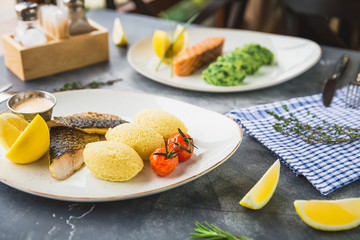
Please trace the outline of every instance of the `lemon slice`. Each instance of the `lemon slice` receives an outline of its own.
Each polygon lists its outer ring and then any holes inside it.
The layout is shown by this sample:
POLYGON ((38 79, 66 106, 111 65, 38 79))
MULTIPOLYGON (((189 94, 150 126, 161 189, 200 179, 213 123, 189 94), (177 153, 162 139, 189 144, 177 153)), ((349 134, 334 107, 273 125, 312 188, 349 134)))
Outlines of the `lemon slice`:
MULTIPOLYGON (((172 37, 171 35, 171 40, 176 41, 173 45, 172 51, 173 57, 175 57, 184 51, 185 51, 188 46, 189 37, 187 32, 182 25, 178 25, 173 35, 172 37)), ((171 43, 170 39, 168 35, 165 31, 157 30, 154 34, 153 36, 152 43, 155 54, 161 59, 163 58, 168 48, 170 47, 171 43)), ((168 52, 164 60, 164 62, 169 63, 171 59, 171 52, 168 52)))
POLYGON ((245 196, 239 203, 243 206, 255 210, 260 209, 266 205, 269 201, 274 193, 276 188, 278 184, 280 173, 280 163, 278 159, 267 171, 262 177, 245 196))
POLYGON ((28 125, 29 123, 22 117, 18 115, 10 113, 4 113, 0 115, 0 142, 2 146, 3 146, 5 150, 9 150, 10 148, 23 131, 28 125))
MULTIPOLYGON (((46 123, 43 118, 38 114, 23 131, 19 130, 21 132, 16 139, 10 146, 10 148, 5 156, 7 158, 13 162, 21 164, 25 164, 33 162, 39 159, 48 151, 50 143, 50 136, 48 127, 46 123)), ((4 138, 6 143, 11 143, 12 139, 14 139, 17 133, 13 128, 12 132, 13 136, 5 135, 1 137, 4 138), (11 141, 6 139, 10 136, 11 141)), ((0 129, 9 126, 5 124, 0 125, 0 129)), ((20 124, 25 124, 24 122, 20 124)), ((15 116, 15 114, 11 114, 15 116)))
POLYGON ((153 36, 152 43, 155 54, 160 58, 161 58, 165 55, 166 51, 169 47, 171 43, 169 38, 166 32, 165 31, 157 30, 156 30, 153 36))
POLYGON ((323 200, 298 200, 294 201, 294 205, 297 212, 301 219, 310 226, 316 229, 327 231, 335 231, 351 229, 360 225, 360 198, 348 198, 350 199, 334 200, 325 201, 323 200))
POLYGON ((125 31, 121 22, 119 18, 115 18, 113 26, 113 30, 112 34, 113 42, 115 45, 120 46, 127 45, 127 37, 125 31))
POLYGON ((173 50, 174 56, 180 55, 181 53, 187 49, 189 40, 188 34, 187 32, 182 25, 177 25, 173 39, 177 39, 173 46, 173 50))

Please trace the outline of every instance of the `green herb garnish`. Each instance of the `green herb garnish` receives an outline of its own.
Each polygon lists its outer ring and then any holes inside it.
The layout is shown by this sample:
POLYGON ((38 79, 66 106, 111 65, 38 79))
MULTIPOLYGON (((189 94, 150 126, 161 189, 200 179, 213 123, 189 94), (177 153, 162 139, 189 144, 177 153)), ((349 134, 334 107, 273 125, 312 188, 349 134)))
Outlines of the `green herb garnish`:
MULTIPOLYGON (((195 19, 199 14, 200 13, 196 13, 186 22, 181 32, 176 36, 172 39, 171 40, 170 46, 166 49, 165 53, 161 59, 160 60, 155 70, 158 71, 159 68, 167 56, 170 54, 171 63, 172 61, 174 56, 173 55, 173 47, 175 43, 185 31, 187 28, 195 19)), ((172 64, 170 64, 171 66, 171 78, 172 76, 172 64)), ((171 32, 174 32, 172 29, 171 32)))
POLYGON ((221 240, 251 240, 253 239, 249 238, 242 236, 238 236, 230 233, 221 229, 213 224, 208 224, 205 220, 205 225, 200 224, 197 220, 195 223, 196 227, 197 228, 194 228, 195 233, 190 233, 190 236, 194 239, 221 240))
MULTIPOLYGON (((303 123, 298 120, 293 113, 290 113, 288 118, 279 115, 272 111, 266 111, 266 113, 272 115, 275 119, 279 121, 273 125, 274 130, 285 135, 291 136, 299 139, 310 144, 330 144, 332 145, 352 142, 360 138, 360 128, 352 128, 345 126, 335 124, 331 124, 324 120, 322 121, 322 125, 313 126, 313 125, 303 123)), ((312 118, 316 118, 316 115, 312 114, 308 110, 307 115, 312 118)), ((290 112, 289 111, 286 105, 284 105, 283 108, 286 112, 290 112)))
POLYGON ((99 88, 101 86, 106 85, 110 85, 115 84, 113 83, 123 80, 121 79, 113 79, 115 80, 110 80, 103 82, 96 81, 92 81, 88 83, 84 84, 78 81, 74 81, 69 83, 65 83, 63 86, 58 89, 53 89, 53 92, 66 91, 71 90, 86 89, 90 88, 91 89, 99 88))
POLYGON ((177 157, 180 151, 180 148, 179 150, 175 150, 175 148, 174 148, 169 152, 168 148, 167 141, 165 141, 165 153, 162 153, 158 152, 153 154, 156 155, 162 156, 169 159, 177 157))
POLYGON ((187 144, 188 148, 183 147, 182 145, 178 143, 173 141, 172 143, 178 147, 189 153, 192 153, 193 148, 197 148, 197 146, 193 143, 193 139, 191 137, 187 137, 181 130, 182 129, 178 128, 178 131, 181 136, 186 144, 187 144))

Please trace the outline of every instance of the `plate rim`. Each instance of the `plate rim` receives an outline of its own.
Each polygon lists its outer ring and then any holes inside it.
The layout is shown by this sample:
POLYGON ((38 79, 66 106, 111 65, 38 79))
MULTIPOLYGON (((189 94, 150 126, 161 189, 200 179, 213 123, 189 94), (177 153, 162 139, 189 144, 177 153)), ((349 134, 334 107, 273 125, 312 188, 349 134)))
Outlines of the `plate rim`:
POLYGON ((240 92, 244 92, 257 90, 275 86, 290 80, 296 77, 305 72, 315 65, 321 58, 322 54, 322 50, 319 44, 311 40, 304 38, 284 35, 278 34, 261 32, 248 30, 238 29, 217 28, 195 27, 193 28, 189 28, 188 31, 201 30, 206 30, 213 31, 222 30, 236 32, 245 32, 263 35, 281 37, 293 39, 299 39, 314 45, 318 51, 318 55, 316 55, 314 61, 303 69, 303 70, 297 73, 279 80, 275 82, 271 82, 250 88, 243 87, 247 85, 231 86, 214 86, 210 84, 211 88, 198 87, 195 89, 190 86, 186 85, 180 85, 160 79, 150 73, 150 74, 146 71, 144 71, 135 64, 131 56, 135 50, 138 45, 145 41, 151 41, 152 35, 150 35, 139 40, 130 46, 130 48, 127 53, 127 59, 130 66, 138 73, 147 78, 151 80, 171 87, 193 91, 202 92, 221 93, 240 92))
MULTIPOLYGON (((50 199, 65 201, 78 202, 101 202, 116 201, 139 198, 159 193, 179 187, 194 180, 211 171, 222 164, 231 157, 241 144, 243 139, 243 131, 240 125, 227 116, 211 110, 186 102, 176 99, 168 97, 150 93, 140 92, 128 90, 108 89, 80 89, 82 90, 61 91, 53 93, 55 96, 59 94, 66 94, 72 92, 86 92, 105 91, 124 92, 132 94, 145 95, 149 95, 153 97, 159 97, 172 100, 182 104, 186 104, 210 112, 217 114, 229 119, 231 123, 236 125, 239 132, 240 137, 235 147, 222 159, 218 161, 214 164, 195 175, 193 175, 183 180, 169 185, 154 189, 137 193, 107 197, 81 197, 63 196, 55 194, 51 194, 33 190, 25 188, 13 183, 7 179, 0 176, 0 181, 6 185, 17 190, 33 195, 50 199)), ((0 112, 1 113, 8 111, 7 107, 6 109, 0 112)), ((102 181, 104 180, 98 179, 102 181)))

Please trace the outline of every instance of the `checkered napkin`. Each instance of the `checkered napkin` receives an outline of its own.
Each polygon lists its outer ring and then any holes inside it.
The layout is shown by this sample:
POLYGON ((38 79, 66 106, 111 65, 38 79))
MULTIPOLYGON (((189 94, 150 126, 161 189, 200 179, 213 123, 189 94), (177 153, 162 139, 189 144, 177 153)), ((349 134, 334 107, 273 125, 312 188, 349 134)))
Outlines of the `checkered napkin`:
POLYGON ((287 166, 297 175, 302 175, 306 177, 314 187, 320 191, 324 196, 339 188, 360 178, 360 140, 349 143, 335 145, 319 144, 311 145, 291 136, 287 136, 275 131, 272 125, 278 121, 275 118, 264 111, 267 110, 273 111, 279 115, 286 116, 290 115, 283 109, 283 105, 287 105, 289 112, 294 114, 302 123, 308 123, 312 125, 321 125, 324 119, 331 124, 345 125, 346 126, 360 128, 360 110, 345 108, 346 87, 337 91, 330 107, 326 108, 322 105, 321 94, 291 99, 284 101, 241 109, 235 109, 227 115, 242 126, 248 134, 254 137, 277 156, 283 164, 287 166), (308 110, 317 116, 315 119, 308 115, 308 110))

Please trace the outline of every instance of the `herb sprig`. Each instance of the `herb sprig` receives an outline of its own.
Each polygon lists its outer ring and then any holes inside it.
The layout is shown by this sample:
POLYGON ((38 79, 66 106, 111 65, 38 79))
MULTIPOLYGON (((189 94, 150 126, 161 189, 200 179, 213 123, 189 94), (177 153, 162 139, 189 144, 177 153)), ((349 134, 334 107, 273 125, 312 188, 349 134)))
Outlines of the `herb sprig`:
MULTIPOLYGON (((183 28, 179 34, 172 39, 170 44, 168 48, 166 50, 155 69, 157 72, 159 69, 159 68, 164 61, 166 57, 170 54, 171 63, 172 61, 174 56, 173 55, 173 47, 174 45, 180 37, 186 30, 188 26, 192 23, 199 14, 200 13, 196 13, 186 22, 183 28)), ((171 78, 172 76, 172 63, 171 65, 171 78)), ((172 29, 171 32, 174 32, 172 29)))
MULTIPOLYGON (((312 125, 303 123, 299 121, 293 113, 290 113, 288 118, 279 115, 272 111, 266 110, 265 113, 272 115, 275 119, 279 121, 272 126, 276 131, 286 135, 294 137, 310 144, 328 144, 332 145, 352 142, 360 138, 360 128, 353 128, 336 124, 331 124, 324 120, 322 121, 322 125, 312 125)), ((309 111, 308 110, 307 115, 312 118, 317 118, 317 116, 309 111)), ((289 112, 288 107, 284 104, 283 109, 287 112, 289 112)))
POLYGON ((178 131, 181 136, 186 144, 187 144, 188 148, 183 147, 182 145, 178 143, 173 141, 172 143, 178 147, 189 153, 192 153, 193 148, 196 148, 197 150, 197 146, 193 143, 193 139, 191 137, 187 137, 181 130, 182 129, 178 128, 178 131))
POLYGON ((213 224, 210 224, 205 221, 205 225, 203 225, 197 221, 195 222, 196 228, 194 228, 195 233, 190 233, 190 236, 194 239, 200 239, 207 240, 205 239, 212 240, 253 240, 250 238, 242 236, 238 236, 223 230, 213 224))
POLYGON ((65 83, 63 86, 58 89, 53 89, 54 92, 65 91, 71 90, 86 89, 90 88, 91 89, 99 88, 101 86, 106 85, 110 85, 115 84, 113 83, 123 80, 121 79, 116 79, 112 80, 109 80, 104 82, 96 81, 92 81, 88 83, 84 84, 79 81, 74 81, 69 83, 65 83))
POLYGON ((169 152, 168 145, 167 146, 167 141, 165 141, 165 153, 157 152, 153 154, 156 155, 164 156, 164 157, 169 159, 177 157, 180 151, 180 148, 179 150, 173 149, 169 152))

